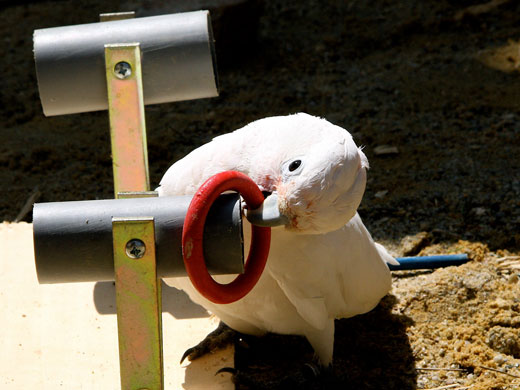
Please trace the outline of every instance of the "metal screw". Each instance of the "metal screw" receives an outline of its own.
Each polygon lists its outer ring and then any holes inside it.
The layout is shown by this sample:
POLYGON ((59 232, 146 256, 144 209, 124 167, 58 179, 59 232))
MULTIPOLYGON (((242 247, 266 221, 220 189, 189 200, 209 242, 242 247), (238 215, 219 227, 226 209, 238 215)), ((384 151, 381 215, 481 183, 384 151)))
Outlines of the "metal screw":
POLYGON ((128 62, 122 61, 117 63, 114 67, 114 73, 117 78, 121 79, 125 79, 129 77, 132 73, 132 69, 130 64, 128 62))
POLYGON ((129 258, 138 259, 143 257, 145 253, 146 249, 144 242, 138 239, 133 239, 129 241, 128 241, 126 245, 126 253, 129 258))

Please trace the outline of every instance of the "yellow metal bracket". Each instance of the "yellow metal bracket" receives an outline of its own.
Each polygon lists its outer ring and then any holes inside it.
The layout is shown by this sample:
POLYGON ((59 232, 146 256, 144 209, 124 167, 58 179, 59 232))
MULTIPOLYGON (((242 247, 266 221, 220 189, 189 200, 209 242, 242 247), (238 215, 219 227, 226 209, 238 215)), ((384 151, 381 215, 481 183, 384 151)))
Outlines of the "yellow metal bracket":
MULTIPOLYGON (((161 307, 161 284, 157 277, 154 224, 153 218, 120 218, 114 217, 112 222, 117 314, 120 363, 121 384, 122 390, 163 390, 163 375, 161 307)), ((105 44, 105 58, 115 193, 116 198, 155 196, 149 189, 149 180, 146 135, 140 52, 139 44, 105 44)))
POLYGON ((149 185, 148 162, 141 68, 140 50, 138 42, 131 44, 105 44, 105 56, 111 139, 115 194, 124 191, 148 191, 149 185))
POLYGON ((117 314, 121 380, 122 390, 163 390, 163 380, 161 306, 161 290, 157 278, 154 231, 154 218, 113 218, 112 223, 113 235, 117 314))

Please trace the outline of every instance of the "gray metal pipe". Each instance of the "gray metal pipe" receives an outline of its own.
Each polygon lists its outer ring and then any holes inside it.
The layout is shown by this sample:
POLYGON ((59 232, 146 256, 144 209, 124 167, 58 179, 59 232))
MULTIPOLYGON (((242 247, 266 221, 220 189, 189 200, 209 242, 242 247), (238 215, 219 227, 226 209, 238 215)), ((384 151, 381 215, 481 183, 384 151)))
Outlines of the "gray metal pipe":
POLYGON ((142 54, 144 104, 152 104, 195 99, 218 96, 218 92, 213 35, 208 10, 184 13, 42 29, 34 31, 34 52, 39 89, 44 115, 49 116, 103 110, 108 109, 104 53, 104 44, 129 43, 140 43, 142 54))
MULTIPOLYGON (((167 197, 40 203, 34 205, 33 216, 34 245, 37 274, 40 283, 54 283, 114 280, 114 269, 112 235, 112 217, 154 217, 155 223, 156 257, 159 277, 173 277, 186 275, 182 257, 181 240, 183 223, 191 199, 190 195, 178 197, 167 197)), ((209 272, 213 274, 235 274, 244 272, 242 227, 240 200, 238 194, 225 194, 220 196, 210 209, 204 231, 204 254, 209 272)))

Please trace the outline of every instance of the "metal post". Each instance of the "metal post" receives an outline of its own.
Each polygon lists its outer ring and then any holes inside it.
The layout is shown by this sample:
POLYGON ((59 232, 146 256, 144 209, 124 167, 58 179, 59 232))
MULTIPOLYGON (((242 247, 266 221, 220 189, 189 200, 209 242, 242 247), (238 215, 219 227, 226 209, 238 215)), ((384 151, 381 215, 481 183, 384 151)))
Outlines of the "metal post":
POLYGON ((118 325, 121 385, 123 390, 163 390, 163 385, 161 302, 161 294, 160 283, 157 283, 157 272, 155 255, 154 226, 153 218, 113 218, 112 224, 113 228, 114 261, 115 271, 117 318, 118 325))
MULTIPOLYGON (((48 116, 109 109, 115 194, 116 198, 149 196, 149 181, 141 58, 141 49, 146 55, 145 77, 146 105, 218 96, 213 35, 208 10, 187 13, 155 16, 134 19, 134 14, 126 12, 100 15, 101 25, 94 23, 34 30, 34 52, 40 96, 44 113, 48 116), (103 62, 104 53, 105 74, 99 72, 99 64, 103 62)), ((162 389, 163 385, 160 285, 157 272, 162 272, 161 261, 157 267, 153 229, 160 233, 157 239, 160 244, 162 226, 172 230, 171 224, 155 214, 156 221, 150 219, 142 232, 137 227, 148 214, 123 212, 110 215, 103 223, 113 228, 112 232, 101 229, 108 238, 104 243, 105 254, 114 250, 114 255, 121 367, 122 389, 162 389), (129 237, 139 239, 145 245, 148 260, 132 259, 119 251, 128 243, 129 237), (128 237, 119 231, 132 232, 128 237), (112 215, 119 218, 111 224, 112 215), (143 268, 136 267, 140 263, 147 265, 143 268)), ((231 224, 240 229, 238 238, 227 232, 240 245, 230 247, 234 258, 242 259, 241 218, 231 224)), ((89 277, 111 271, 112 258, 107 263, 98 257, 97 262, 101 267, 96 268, 89 265, 89 277)), ((139 243, 134 240, 134 252, 138 251, 139 243)), ((95 241, 96 237, 92 235, 87 239, 95 241)), ((226 273, 236 273, 232 270, 225 269, 226 273)), ((180 244, 177 248, 181 261, 180 244)), ((161 260, 161 250, 156 253, 161 260)), ((53 228, 42 230, 49 233, 53 228)), ((60 264, 59 260, 49 264, 60 264)))

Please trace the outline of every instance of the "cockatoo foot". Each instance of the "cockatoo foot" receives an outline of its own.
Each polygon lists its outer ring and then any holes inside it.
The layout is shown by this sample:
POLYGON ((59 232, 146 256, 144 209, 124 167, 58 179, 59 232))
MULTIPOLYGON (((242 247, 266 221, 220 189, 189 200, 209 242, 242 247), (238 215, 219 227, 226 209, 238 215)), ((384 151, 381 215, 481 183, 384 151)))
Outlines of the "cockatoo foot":
POLYGON ((216 329, 207 335, 200 343, 193 347, 187 349, 184 353, 180 361, 181 364, 187 358, 191 361, 195 360, 215 350, 221 349, 234 342, 235 338, 238 333, 229 327, 221 321, 216 329))
POLYGON ((305 363, 303 366, 303 371, 305 376, 309 378, 316 378, 320 376, 322 371, 322 367, 318 364, 312 362, 310 363, 305 363))
POLYGON ((303 364, 303 374, 307 379, 312 380, 319 378, 327 378, 333 374, 332 364, 324 366, 317 361, 315 361, 308 363, 303 364))
MULTIPOLYGON (((277 389, 308 388, 338 389, 342 387, 334 373, 331 365, 325 367, 317 363, 311 362, 298 367, 288 375, 280 379, 280 381, 275 380, 277 389)), ((240 385, 241 388, 266 388, 261 380, 255 379, 256 375, 251 375, 251 370, 241 371, 240 369, 229 367, 225 367, 218 370, 215 375, 222 373, 228 373, 232 375, 232 382, 240 385)), ((268 367, 256 367, 261 371, 265 371, 268 367)))

